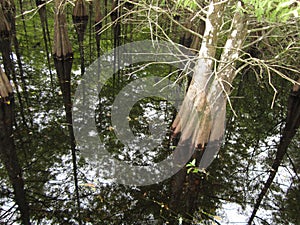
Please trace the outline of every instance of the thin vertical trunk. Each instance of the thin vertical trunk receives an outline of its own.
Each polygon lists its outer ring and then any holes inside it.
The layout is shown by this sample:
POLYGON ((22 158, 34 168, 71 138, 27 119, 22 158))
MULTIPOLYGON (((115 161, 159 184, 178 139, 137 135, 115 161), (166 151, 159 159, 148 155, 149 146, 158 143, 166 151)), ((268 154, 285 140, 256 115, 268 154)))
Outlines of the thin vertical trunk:
POLYGON ((65 0, 56 0, 55 3, 56 12, 55 13, 54 36, 54 41, 53 52, 54 62, 57 73, 60 86, 62 91, 67 122, 70 139, 71 151, 72 157, 73 171, 75 190, 76 204, 77 202, 78 220, 79 224, 82 224, 81 217, 80 204, 80 200, 78 182, 77 168, 76 149, 75 139, 72 122, 72 112, 71 89, 71 71, 73 59, 73 54, 72 47, 70 41, 68 37, 67 26, 66 18, 64 12, 65 0))
POLYGON ((72 14, 73 21, 77 34, 79 45, 80 53, 81 71, 81 75, 82 77, 85 71, 84 54, 83 42, 84 40, 84 35, 87 25, 88 21, 88 17, 85 4, 83 0, 77 0, 75 4, 75 6, 73 10, 73 16, 72 14))
POLYGON ((26 26, 24 14, 23 5, 23 0, 19 0, 20 11, 22 20, 23 27, 24 33, 26 44, 27 48, 28 46, 28 38, 26 26))
POLYGON ((88 12, 90 20, 89 21, 89 35, 88 33, 89 37, 88 39, 89 53, 89 58, 88 65, 92 64, 93 53, 92 48, 93 50, 93 46, 92 37, 94 33, 93 32, 93 24, 94 26, 92 19, 93 13, 93 9, 94 5, 93 2, 89 2, 88 12))
MULTIPOLYGON (((30 105, 29 100, 29 96, 28 94, 26 81, 24 75, 23 67, 22 63, 20 50, 19 46, 19 42, 16 35, 16 26, 15 17, 16 15, 14 1, 12 0, 8 0, 7 3, 7 14, 6 16, 11 27, 11 35, 13 43, 19 69, 19 73, 21 80, 22 88, 24 95, 26 105, 28 106, 30 105)), ((29 111, 29 107, 27 107, 28 112, 29 111)), ((31 124, 33 123, 31 119, 31 124)), ((24 25, 25 27, 25 22, 24 25)))
POLYGON ((19 164, 13 138, 13 132, 14 110, 14 100, 11 86, 7 77, 0 67, 0 158, 8 174, 8 176, 13 187, 16 202, 21 215, 21 220, 23 225, 29 225, 30 223, 29 208, 25 193, 23 177, 21 168, 19 164))
POLYGON ((100 1, 98 0, 94 0, 95 14, 95 34, 97 49, 97 58, 101 57, 100 56, 100 42, 101 36, 100 32, 102 27, 102 21, 103 17, 101 13, 100 5, 100 1))
POLYGON ((7 20, 5 13, 3 9, 4 7, 1 5, 4 3, 1 3, 0 6, 0 48, 1 50, 4 67, 5 70, 10 80, 10 76, 12 73, 12 69, 13 67, 12 62, 10 57, 11 53, 11 30, 11 26, 9 22, 7 20))
POLYGON ((121 24, 119 20, 120 14, 120 1, 118 0, 112 0, 112 7, 110 17, 111 15, 111 20, 113 24, 113 36, 114 42, 113 40, 114 46, 114 57, 113 68, 114 66, 113 75, 113 86, 114 92, 117 87, 116 82, 116 78, 115 73, 117 72, 118 74, 118 82, 120 78, 120 71, 118 71, 117 70, 119 63, 119 54, 117 48, 121 43, 120 40, 121 28, 121 24))
POLYGON ((54 88, 52 71, 51 67, 51 63, 50 58, 49 49, 51 49, 50 38, 49 34, 48 23, 46 7, 46 1, 42 0, 36 0, 36 5, 39 9, 38 11, 42 27, 44 44, 45 44, 45 49, 47 60, 48 67, 50 76, 51 85, 52 89, 54 88))
MULTIPOLYGON (((180 38, 179 43, 188 48, 198 50, 200 46, 200 40, 199 36, 197 36, 188 31, 189 30, 185 31, 184 32, 180 38)), ((195 21, 192 21, 194 15, 189 16, 187 19, 184 23, 184 25, 187 29, 192 30, 195 32, 196 29, 197 33, 198 34, 199 34, 203 35, 205 28, 205 23, 202 19, 200 22, 198 26, 196 28, 195 23, 195 21)), ((179 16, 178 20, 180 18, 179 16)))

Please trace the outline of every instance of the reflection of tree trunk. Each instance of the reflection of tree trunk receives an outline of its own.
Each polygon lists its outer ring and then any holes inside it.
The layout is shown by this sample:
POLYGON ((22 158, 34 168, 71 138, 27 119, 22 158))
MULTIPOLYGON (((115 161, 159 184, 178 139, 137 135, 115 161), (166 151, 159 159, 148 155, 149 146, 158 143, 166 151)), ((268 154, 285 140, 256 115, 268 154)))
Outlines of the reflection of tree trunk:
MULTIPOLYGON (((21 79, 22 89, 27 106, 29 106, 29 101, 27 87, 24 75, 19 46, 19 43, 16 34, 15 13, 15 5, 13 0, 9 0, 1 3, 3 8, 4 16, 5 14, 6 19, 10 26, 10 30, 9 35, 10 33, 10 39, 11 39, 14 46, 14 52, 16 56, 19 69, 19 74, 21 79)), ((12 72, 14 72, 13 69, 12 72)))
POLYGON ((45 45, 45 49, 47 60, 50 77, 51 82, 51 86, 53 89, 53 77, 51 67, 51 65, 49 53, 49 48, 51 49, 50 37, 49 33, 48 24, 47 14, 46 7, 46 1, 44 0, 36 0, 36 6, 39 7, 39 10, 38 10, 41 23, 42 27, 44 43, 45 45))
MULTIPOLYGON (((171 194, 169 206, 174 211, 178 214, 181 214, 184 218, 188 220, 192 220, 194 211, 196 211, 199 204, 199 196, 201 192, 200 186, 200 182, 202 182, 201 177, 197 174, 192 174, 194 173, 187 174, 187 167, 183 167, 178 173, 173 176, 171 186, 171 194)), ((195 158, 198 163, 202 155, 201 151, 197 150, 192 157, 195 158)))
POLYGON ((24 186, 24 182, 22 176, 22 171, 20 166, 18 160, 14 143, 13 138, 13 132, 14 110, 14 100, 11 86, 5 74, 0 67, 0 158, 4 165, 8 174, 11 183, 13 187, 15 196, 15 200, 17 204, 20 211, 21 215, 22 224, 26 225, 30 224, 29 213, 29 209, 28 204, 26 200, 24 186))
POLYGON ((16 39, 15 32, 15 22, 13 14, 14 8, 13 2, 8 1, 4 2, 0 1, 0 49, 2 53, 4 68, 8 78, 13 80, 15 87, 20 106, 20 112, 22 120, 24 125, 27 126, 24 110, 25 109, 19 89, 19 86, 17 80, 13 62, 12 57, 12 51, 11 40, 15 42, 16 53, 18 57, 18 61, 20 70, 20 74, 23 84, 24 94, 27 100, 27 91, 25 81, 22 72, 22 67, 20 59, 20 56, 18 52, 18 43, 16 39))
POLYGON ((76 152, 76 148, 75 139, 72 122, 72 112, 71 89, 71 73, 73 58, 73 54, 72 47, 70 41, 68 37, 67 26, 66 18, 64 12, 65 0, 56 0, 55 3, 56 12, 55 13, 54 36, 54 41, 53 52, 54 62, 57 73, 60 86, 62 91, 67 122, 70 139, 71 151, 72 155, 73 171, 75 188, 75 192, 78 214, 78 220, 79 224, 82 224, 80 210, 80 200, 78 182, 76 152))
POLYGON ((0 48, 2 53, 4 68, 10 79, 10 75, 12 74, 12 71, 11 71, 13 67, 12 62, 10 58, 11 51, 11 47, 10 43, 11 37, 10 35, 11 31, 11 27, 6 18, 4 12, 2 8, 2 5, 0 5, 0 48))
MULTIPOLYGON (((239 11, 236 12, 232 21, 231 32, 229 35, 222 54, 217 69, 214 68, 215 63, 213 59, 216 59, 216 53, 218 34, 222 22, 221 19, 225 4, 218 1, 211 1, 206 19, 206 24, 198 60, 195 67, 193 77, 185 98, 178 114, 172 125, 173 133, 174 138, 180 134, 179 146, 186 141, 191 140, 190 148, 179 154, 188 154, 187 151, 198 150, 193 154, 192 158, 196 159, 196 165, 202 167, 208 166, 213 159, 218 149, 206 148, 208 141, 217 141, 222 138, 222 127, 220 131, 212 126, 225 126, 220 123, 213 124, 212 109, 210 104, 223 96, 218 97, 223 91, 230 92, 229 86, 224 84, 231 84, 236 74, 234 70, 235 60, 239 56, 239 51, 246 35, 246 28, 243 17, 239 11)), ((200 192, 201 178, 196 174, 186 174, 186 168, 184 168, 173 177, 172 193, 170 204, 170 208, 175 211, 191 218, 197 208, 197 199, 200 192)), ((226 98, 220 101, 220 110, 224 112, 223 116, 225 120, 225 109, 224 105, 226 98)))
MULTIPOLYGON (((15 6, 13 0, 11 0, 10 3, 11 4, 10 9, 9 16, 8 16, 10 24, 11 24, 11 33, 14 46, 15 53, 17 58, 17 62, 19 69, 19 74, 21 79, 22 87, 25 99, 25 101, 28 107, 30 105, 29 103, 29 99, 28 94, 27 87, 24 75, 23 67, 21 59, 21 55, 19 47, 19 42, 16 35, 16 26, 15 17, 16 15, 15 10, 15 6)), ((31 125, 33 125, 32 122, 31 120, 31 125)))
MULTIPOLYGON (((263 188, 260 193, 256 202, 252 213, 247 224, 251 225, 254 219, 262 201, 267 192, 271 185, 277 173, 279 167, 288 149, 288 147, 296 133, 300 125, 300 86, 297 84, 295 84, 291 93, 288 100, 288 111, 287 115, 286 122, 280 142, 277 148, 276 156, 274 160, 272 165, 272 169, 269 175, 268 179, 265 183, 263 188)), ((300 82, 300 79, 297 80, 300 82)))
MULTIPOLYGON (((202 113, 202 121, 197 121, 202 110, 207 106, 206 101, 206 92, 199 93, 200 88, 198 87, 199 83, 197 79, 204 81, 203 83, 210 79, 211 69, 213 65, 212 59, 215 55, 216 49, 213 45, 217 42, 217 32, 221 22, 220 18, 217 17, 217 11, 221 12, 225 4, 220 4, 215 8, 219 9, 207 15, 207 23, 213 24, 217 27, 211 28, 213 27, 206 26, 200 51, 200 57, 204 58, 202 65, 197 65, 190 85, 186 96, 178 114, 172 126, 174 131, 173 136, 181 135, 181 137, 178 144, 191 138, 192 142, 191 148, 194 149, 199 144, 204 147, 207 142, 209 137, 210 129, 212 129, 203 125, 209 121, 207 117, 210 112, 202 113), (200 75, 200 67, 203 72, 200 75), (196 78, 201 75, 204 78, 196 78)), ((194 203, 198 193, 197 191, 189 193, 192 189, 187 181, 188 177, 186 173, 186 168, 184 167, 173 177, 173 181, 171 193, 170 209, 181 214, 193 216, 194 211, 191 211, 191 207, 194 203), (195 198, 191 198, 192 195, 195 198)), ((213 9, 213 0, 211 6, 213 9)))

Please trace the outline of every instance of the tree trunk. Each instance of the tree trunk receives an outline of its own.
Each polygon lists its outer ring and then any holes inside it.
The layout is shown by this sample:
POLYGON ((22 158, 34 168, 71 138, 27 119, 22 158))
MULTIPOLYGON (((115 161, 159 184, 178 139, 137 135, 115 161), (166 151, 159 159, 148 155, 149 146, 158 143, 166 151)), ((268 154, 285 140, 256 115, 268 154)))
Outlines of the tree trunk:
POLYGON ((74 180, 75 190, 75 194, 77 206, 78 216, 78 221, 79 225, 83 224, 82 223, 81 216, 80 203, 80 199, 78 183, 77 165, 76 150, 76 146, 74 133, 73 128, 72 110, 71 87, 71 74, 73 58, 73 53, 71 44, 68 36, 67 25, 64 9, 66 2, 65 0, 56 0, 55 3, 56 12, 55 12, 54 35, 54 41, 53 52, 54 62, 63 96, 64 105, 66 114, 66 120, 68 125, 68 129, 70 138, 70 142, 72 158, 74 180))
POLYGON ((0 67, 0 158, 4 165, 7 172, 14 191, 15 199, 16 202, 21 215, 22 224, 26 225, 30 224, 29 209, 25 194, 24 183, 22 176, 22 171, 18 161, 17 155, 13 139, 13 132, 14 110, 14 100, 11 86, 7 77, 0 67))
MULTIPOLYGON (((235 76, 235 60, 239 57, 239 52, 246 36, 246 25, 240 9, 236 11, 232 21, 231 32, 227 39, 218 67, 216 68, 215 63, 218 35, 222 22, 221 18, 225 7, 225 2, 215 0, 210 2, 208 12, 205 23, 205 29, 197 63, 196 64, 192 81, 179 112, 172 125, 173 133, 173 137, 180 136, 179 145, 190 140, 190 149, 185 149, 179 154, 188 154, 196 149, 193 157, 200 168, 205 168, 211 163, 219 149, 220 140, 223 139, 226 105, 226 96, 230 90, 230 86, 235 76)), ((172 195, 170 201, 170 208, 176 211, 179 209, 183 210, 186 215, 192 215, 196 209, 197 198, 200 191, 199 186, 202 182, 199 175, 198 177, 193 174, 186 175, 186 168, 184 168, 173 177, 172 195)), ((241 6, 240 0, 236 6, 241 6)))
POLYGON ((18 48, 18 43, 15 34, 15 23, 14 12, 15 10, 13 1, 8 1, 0 0, 0 50, 2 53, 4 67, 6 74, 8 78, 13 80, 15 87, 20 106, 20 113, 24 124, 27 128, 27 124, 24 109, 25 109, 17 80, 12 57, 13 53, 11 44, 12 40, 15 44, 15 48, 19 66, 20 70, 20 74, 23 84, 24 95, 27 96, 25 81, 23 76, 22 67, 20 59, 20 56, 18 48))

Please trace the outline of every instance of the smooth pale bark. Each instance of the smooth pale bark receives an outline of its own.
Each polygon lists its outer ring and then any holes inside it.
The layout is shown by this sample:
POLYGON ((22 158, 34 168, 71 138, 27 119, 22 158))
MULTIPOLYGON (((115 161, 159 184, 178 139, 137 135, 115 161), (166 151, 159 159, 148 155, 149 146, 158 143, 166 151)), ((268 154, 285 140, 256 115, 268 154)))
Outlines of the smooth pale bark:
POLYGON ((210 134, 211 126, 209 115, 209 108, 206 107, 207 105, 205 86, 210 78, 212 73, 212 68, 214 63, 214 59, 216 51, 217 41, 217 34, 221 25, 221 17, 225 4, 219 4, 218 1, 211 1, 205 23, 205 30, 199 55, 199 59, 195 68, 194 74, 190 85, 183 103, 177 116, 172 125, 173 133, 174 136, 181 134, 181 141, 183 142, 191 138, 192 138, 192 148, 200 146, 203 148, 207 142, 210 134))
MULTIPOLYGON (((217 70, 217 77, 222 84, 226 93, 230 93, 231 85, 236 75, 235 68, 236 70, 235 64, 240 55, 240 51, 243 43, 246 37, 247 31, 247 24, 244 17, 240 12, 236 12, 233 19, 232 24, 231 32, 226 42, 223 52, 221 56, 220 63, 217 70)), ((239 11, 240 4, 238 2, 237 6, 239 11)))
MULTIPOLYGON (((195 151, 193 156, 196 160, 196 164, 201 168, 205 168, 210 164, 219 148, 220 140, 223 138, 226 107, 226 96, 225 91, 229 92, 230 86, 236 74, 235 69, 235 62, 239 55, 241 47, 246 37, 247 29, 242 12, 237 10, 233 17, 231 29, 222 53, 218 67, 216 65, 216 54, 218 38, 222 22, 221 18, 225 9, 226 1, 211 1, 208 11, 205 23, 205 29, 197 63, 194 69, 194 74, 191 83, 179 112, 172 125, 173 133, 173 138, 180 134, 179 146, 186 141, 191 141, 190 149, 186 149, 183 151, 193 151, 195 148, 201 151, 195 151), (208 141, 211 144, 207 145, 208 141)), ((198 176, 194 174, 187 175, 187 171, 185 167, 173 177, 172 184, 172 192, 170 200, 170 208, 175 211, 189 218, 197 209, 197 202, 198 196, 201 192, 199 184, 202 182, 198 176)), ((182 152, 179 154, 189 154, 189 152, 182 152)), ((237 6, 240 6, 240 1, 237 6)))
MULTIPOLYGON (((215 69, 216 54, 218 35, 222 22, 221 18, 226 2, 211 1, 208 10, 207 18, 205 22, 205 30, 199 55, 194 71, 194 75, 181 108, 172 126, 174 136, 181 134, 181 143, 191 139, 191 147, 203 149, 210 139, 216 141, 221 138, 224 124, 213 124, 217 117, 224 117, 224 114, 215 115, 218 111, 223 110, 226 102, 226 96, 230 89, 231 84, 235 76, 235 60, 239 57, 239 53, 246 36, 246 24, 244 20, 244 16, 237 9, 232 21, 231 32, 223 49, 219 65, 215 69), (212 128, 216 126, 220 126, 219 132, 212 128), (212 107, 220 107, 217 109, 212 109, 212 107)), ((237 2, 237 7, 241 6, 241 2, 237 2)), ((211 158, 214 152, 211 152, 210 157, 211 158)), ((225 119, 217 119, 221 121, 225 119)))

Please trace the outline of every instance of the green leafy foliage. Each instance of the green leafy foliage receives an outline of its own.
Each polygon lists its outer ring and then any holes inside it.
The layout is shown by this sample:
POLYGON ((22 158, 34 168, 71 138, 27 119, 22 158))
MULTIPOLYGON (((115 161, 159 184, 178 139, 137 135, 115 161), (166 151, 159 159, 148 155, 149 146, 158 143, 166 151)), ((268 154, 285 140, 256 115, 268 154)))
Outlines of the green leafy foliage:
POLYGON ((272 22, 284 22, 293 17, 298 18, 300 13, 300 5, 299 1, 293 0, 244 0, 245 5, 246 4, 245 8, 246 12, 250 13, 254 13, 258 19, 259 21, 266 20, 272 22))
POLYGON ((210 174, 204 169, 197 168, 199 167, 196 164, 196 159, 194 159, 185 166, 189 169, 187 169, 187 174, 192 173, 196 173, 194 174, 201 173, 202 173, 206 175, 207 176, 210 174))
POLYGON ((196 0, 177 0, 176 3, 176 8, 180 8, 180 7, 189 9, 194 10, 198 8, 198 5, 196 0))

